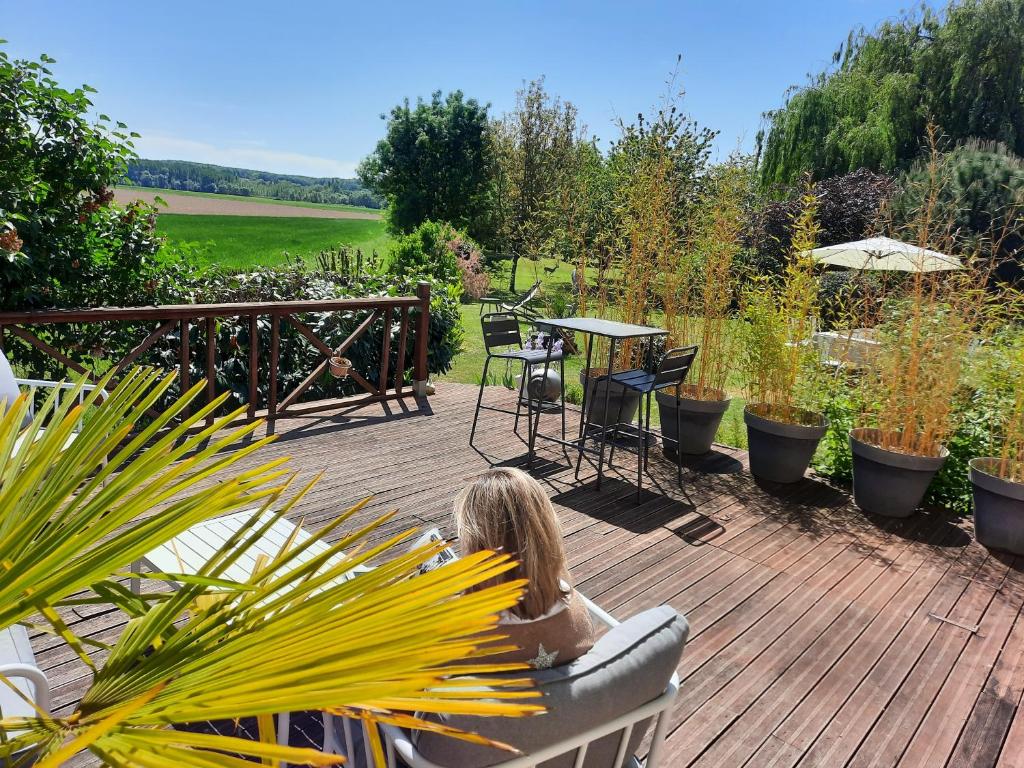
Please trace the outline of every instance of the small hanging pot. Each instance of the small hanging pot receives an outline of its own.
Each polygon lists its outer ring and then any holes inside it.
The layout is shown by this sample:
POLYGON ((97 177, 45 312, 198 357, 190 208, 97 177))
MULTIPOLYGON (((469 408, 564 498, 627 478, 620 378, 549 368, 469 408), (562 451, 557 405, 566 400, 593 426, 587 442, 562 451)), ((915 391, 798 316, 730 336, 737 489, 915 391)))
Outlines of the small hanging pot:
POLYGON ((352 368, 352 361, 346 357, 336 356, 332 356, 329 360, 329 369, 332 376, 340 379, 348 377, 352 368))

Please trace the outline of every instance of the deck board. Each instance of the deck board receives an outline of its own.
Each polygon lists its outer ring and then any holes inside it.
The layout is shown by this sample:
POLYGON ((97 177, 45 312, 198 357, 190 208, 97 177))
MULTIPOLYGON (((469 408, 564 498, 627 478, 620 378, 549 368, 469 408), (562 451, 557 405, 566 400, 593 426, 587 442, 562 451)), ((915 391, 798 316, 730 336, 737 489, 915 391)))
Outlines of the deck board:
MULTIPOLYGON (((1021 768, 1024 743, 1024 559, 991 554, 972 540, 970 524, 933 511, 902 520, 874 518, 857 511, 846 494, 810 477, 790 487, 758 483, 748 474, 745 454, 721 446, 709 456, 686 461, 686 495, 675 484, 675 467, 654 452, 641 504, 634 503, 635 456, 621 451, 600 492, 594 489, 594 469, 584 461, 579 481, 562 451, 543 443, 532 471, 549 493, 561 519, 571 571, 579 589, 620 618, 666 602, 686 614, 693 631, 679 668, 682 695, 672 711, 667 766, 956 766, 1021 768), (930 617, 929 613, 980 626, 977 634, 930 617)), ((323 472, 318 484, 289 514, 313 531, 365 496, 374 497, 350 522, 355 527, 397 508, 398 516, 373 534, 374 542, 413 526, 438 525, 451 536, 451 501, 460 487, 491 464, 522 466, 526 445, 511 433, 512 416, 483 412, 475 450, 467 446, 475 388, 443 382, 427 401, 368 406, 277 422, 278 440, 262 452, 263 459, 291 455, 298 485, 323 472)), ((32 645, 52 682, 58 711, 67 712, 85 689, 89 673, 59 639, 36 634, 32 645)), ((105 606, 85 606, 64 613, 74 631, 108 642, 122 630, 125 617, 105 606)), ((321 736, 314 718, 296 718, 294 737, 316 743, 321 736)), ((493 405, 511 398, 499 387, 486 392, 493 405)), ((544 428, 554 429, 558 417, 545 416, 544 428)))

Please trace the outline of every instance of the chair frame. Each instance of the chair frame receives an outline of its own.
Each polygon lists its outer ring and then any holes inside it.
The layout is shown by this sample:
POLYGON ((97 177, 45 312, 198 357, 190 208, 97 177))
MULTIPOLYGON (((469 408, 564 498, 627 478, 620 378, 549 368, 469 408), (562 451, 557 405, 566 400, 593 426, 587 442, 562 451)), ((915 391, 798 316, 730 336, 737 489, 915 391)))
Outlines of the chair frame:
POLYGON ((542 280, 537 280, 527 291, 515 297, 514 301, 509 302, 493 296, 482 297, 480 301, 480 316, 483 317, 485 307, 494 307, 497 313, 505 312, 520 315, 528 321, 539 319, 540 314, 530 306, 536 298, 542 284, 542 280))
MULTIPOLYGON (((492 768, 534 768, 545 761, 575 752, 574 768, 582 768, 585 763, 588 748, 590 744, 606 736, 622 731, 613 768, 624 768, 631 756, 628 747, 635 725, 649 718, 656 718, 648 756, 643 764, 645 768, 659 768, 662 764, 662 757, 668 729, 670 711, 676 699, 680 682, 677 673, 673 673, 668 685, 658 697, 611 721, 527 755, 523 755, 495 764, 492 768)), ((385 743, 388 768, 398 768, 398 757, 410 768, 445 768, 422 757, 417 751, 406 731, 387 724, 379 724, 385 743)), ((346 745, 341 745, 336 738, 332 715, 324 712, 324 752, 337 754, 339 749, 347 748, 346 755, 352 755, 352 740, 349 720, 342 720, 346 745)), ((621 623, 586 597, 582 597, 593 620, 611 629, 621 623)), ((367 745, 368 764, 374 764, 367 745)))
MULTIPOLYGON (((650 427, 651 400, 653 393, 674 387, 677 406, 675 410, 677 455, 677 482, 682 490, 682 453, 678 448, 681 432, 681 389, 692 366, 698 352, 698 347, 694 345, 670 349, 666 351, 659 364, 649 387, 642 389, 624 381, 627 375, 638 371, 627 371, 607 377, 624 387, 641 393, 641 397, 645 400, 638 409, 637 438, 637 484, 636 503, 641 502, 643 477, 649 462, 650 437, 656 434, 650 427), (663 371, 665 363, 687 357, 690 357, 678 378, 659 382, 662 376, 674 376, 676 371, 663 371)), ((622 416, 623 398, 620 404, 607 464, 612 465, 618 432, 622 416)), ((598 471, 600 476, 603 468, 599 459, 598 471)), ((623 446, 623 450, 633 451, 623 446)))
MULTIPOLYGON (((29 397, 29 417, 34 418, 36 411, 34 392, 39 389, 49 389, 72 390, 79 386, 76 382, 46 380, 15 377, 15 383, 20 387, 27 388, 29 397)), ((78 404, 83 405, 86 393, 97 389, 99 385, 91 384, 83 384, 78 394, 78 404)), ((82 422, 80 419, 75 429, 76 433, 81 430, 82 422)), ((101 397, 106 398, 110 394, 105 390, 101 390, 101 397)))
POLYGON ((544 362, 545 372, 549 369, 549 361, 539 361, 532 363, 522 357, 514 357, 515 349, 511 350, 511 354, 491 351, 498 346, 518 346, 520 352, 525 351, 519 324, 521 320, 517 314, 505 311, 489 313, 480 317, 486 354, 471 430, 469 445, 473 447, 480 411, 484 409, 516 416, 513 431, 518 435, 519 423, 525 401, 527 408, 528 442, 532 456, 534 421, 530 416, 535 412, 542 412, 546 408, 552 412, 556 407, 561 412, 562 430, 562 439, 566 434, 565 393, 565 375, 564 356, 560 356, 558 361, 561 384, 560 398, 558 404, 547 404, 543 401, 530 398, 528 389, 529 369, 544 362), (482 400, 490 364, 494 359, 510 361, 517 360, 521 362, 522 368, 515 412, 506 408, 482 404, 482 400), (503 318, 515 323, 517 338, 507 345, 499 344, 489 344, 486 324, 503 318))

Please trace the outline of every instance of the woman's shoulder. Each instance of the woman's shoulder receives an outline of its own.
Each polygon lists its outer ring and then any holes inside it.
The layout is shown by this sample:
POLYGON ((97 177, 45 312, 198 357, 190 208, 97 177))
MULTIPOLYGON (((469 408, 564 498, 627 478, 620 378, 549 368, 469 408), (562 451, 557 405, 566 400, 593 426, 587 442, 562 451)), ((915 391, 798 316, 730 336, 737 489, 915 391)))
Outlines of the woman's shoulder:
POLYGON ((584 601, 576 590, 569 589, 551 609, 541 616, 531 619, 509 617, 501 621, 498 630, 502 634, 508 636, 507 643, 518 646, 520 650, 510 654, 504 661, 523 661, 538 669, 564 664, 581 656, 591 649, 594 641, 594 629, 584 601))

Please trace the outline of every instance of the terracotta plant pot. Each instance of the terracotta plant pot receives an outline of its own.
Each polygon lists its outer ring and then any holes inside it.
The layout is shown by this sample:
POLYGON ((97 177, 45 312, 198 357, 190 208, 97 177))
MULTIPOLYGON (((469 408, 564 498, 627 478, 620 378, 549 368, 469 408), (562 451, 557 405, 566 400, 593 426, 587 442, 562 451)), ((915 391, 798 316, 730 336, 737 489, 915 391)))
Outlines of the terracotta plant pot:
POLYGON ((658 391, 656 395, 664 444, 664 454, 670 458, 675 458, 677 445, 684 455, 701 455, 709 452, 722 420, 731 400, 724 397, 724 393, 719 392, 720 399, 697 399, 686 395, 695 391, 694 387, 682 387, 678 417, 679 429, 680 434, 677 435, 677 400, 673 389, 658 391))
POLYGON ((617 384, 612 384, 609 392, 609 381, 597 379, 605 373, 605 369, 592 369, 595 378, 587 376, 585 370, 579 373, 580 382, 586 393, 588 416, 588 423, 602 427, 611 425, 617 422, 630 423, 635 420, 641 397, 640 393, 617 384), (605 409, 605 400, 607 394, 608 400, 607 413, 605 409))
POLYGON ((1024 484, 997 476, 1000 460, 996 458, 986 457, 972 459, 969 463, 969 474, 973 489, 975 532, 977 540, 988 548, 1004 551, 1017 555, 1024 555, 1024 484))
POLYGON ((820 441, 828 429, 828 421, 823 415, 806 411, 796 411, 802 423, 793 423, 774 420, 761 415, 757 411, 764 409, 757 404, 748 404, 744 410, 744 420, 747 427, 749 460, 751 473, 761 479, 779 483, 795 483, 803 478, 820 441))
POLYGON ((350 359, 338 356, 332 356, 329 361, 329 368, 331 375, 337 378, 345 378, 350 374, 352 367, 352 363, 350 359))
POLYGON ((858 507, 864 511, 890 517, 909 517, 921 503, 930 483, 947 458, 948 452, 944 446, 937 446, 936 456, 913 455, 885 449, 878 446, 881 441, 881 433, 877 429, 859 428, 851 430, 849 437, 853 460, 853 480, 854 500, 858 507))

